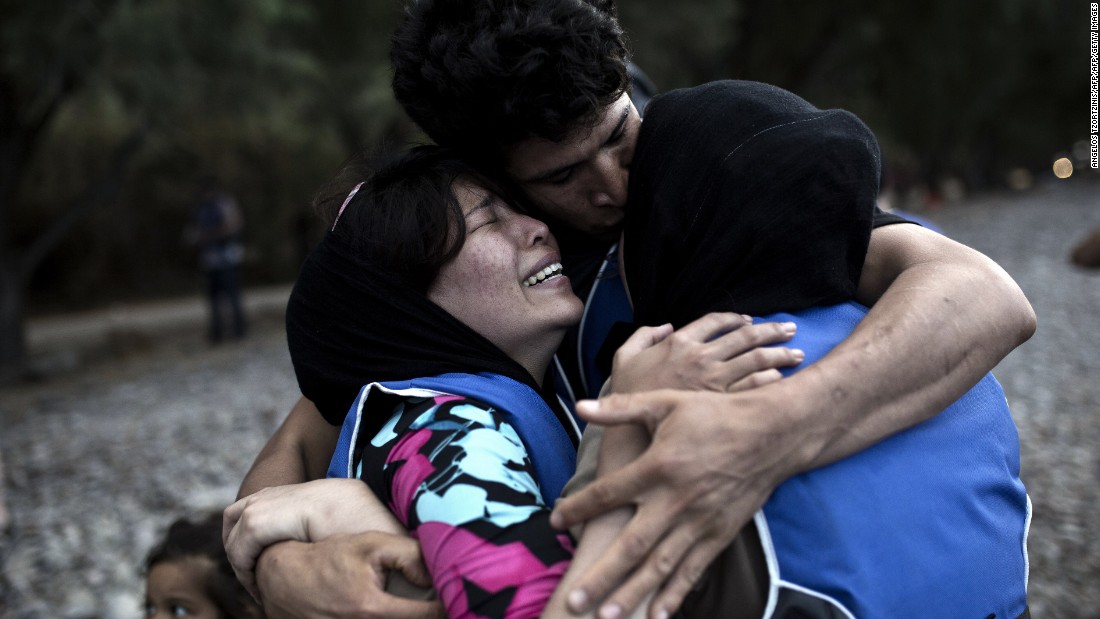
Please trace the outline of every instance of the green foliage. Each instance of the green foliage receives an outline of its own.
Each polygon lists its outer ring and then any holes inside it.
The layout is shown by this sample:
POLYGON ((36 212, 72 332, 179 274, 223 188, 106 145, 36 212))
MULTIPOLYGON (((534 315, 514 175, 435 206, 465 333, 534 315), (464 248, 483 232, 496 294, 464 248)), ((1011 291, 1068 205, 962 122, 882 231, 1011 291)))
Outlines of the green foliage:
MULTIPOLYGON (((39 306, 84 306, 122 297, 194 291, 193 258, 178 238, 194 200, 196 176, 213 172, 238 196, 247 220, 249 283, 290 280, 306 246, 321 232, 308 207, 312 194, 352 152, 367 144, 396 148, 421 139, 390 94, 389 39, 402 13, 401 0, 43 0, 25 2, 0 2, 0 189, 0 258, 22 255, 109 174, 119 146, 135 134, 144 138, 141 150, 129 161, 118 192, 81 222, 34 271, 31 299, 39 306)), ((653 0, 620 0, 619 13, 636 60, 664 90, 724 77, 765 80, 791 89, 822 106, 843 106, 863 116, 879 135, 889 161, 931 181, 946 175, 962 177, 974 187, 997 186, 1008 167, 1047 168, 1052 156, 1087 134, 1087 7, 1070 1, 976 0, 969 2, 706 0, 674 4, 653 0)))
POLYGON ((726 63, 737 36, 737 19, 741 12, 741 4, 728 0, 701 0, 673 5, 665 2, 626 0, 618 3, 618 17, 628 35, 628 45, 636 62, 664 89, 683 87, 731 76, 726 63))
POLYGON ((169 0, 133 0, 70 2, 46 1, 3 8, 0 82, 12 96, 19 126, 29 134, 39 117, 46 121, 17 167, 10 200, 0 203, 0 255, 17 257, 41 239, 110 169, 110 153, 129 136, 144 135, 144 147, 129 165, 122 191, 80 223, 42 263, 32 265, 31 298, 39 307, 82 307, 124 297, 194 291, 194 256, 179 240, 195 198, 195 178, 213 172, 237 195, 246 216, 250 283, 292 279, 305 247, 320 234, 309 209, 312 194, 357 148, 379 141, 401 144, 415 134, 389 93, 388 36, 400 15, 399 3, 286 0, 206 0, 182 3, 169 0))

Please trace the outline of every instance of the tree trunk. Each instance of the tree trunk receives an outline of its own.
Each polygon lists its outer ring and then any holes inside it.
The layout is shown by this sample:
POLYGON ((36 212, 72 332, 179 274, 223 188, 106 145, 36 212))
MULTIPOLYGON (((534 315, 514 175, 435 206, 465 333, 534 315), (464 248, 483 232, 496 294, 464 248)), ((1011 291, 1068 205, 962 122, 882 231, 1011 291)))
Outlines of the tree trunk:
POLYGON ((26 350, 24 324, 23 286, 17 265, 6 259, 0 266, 0 384, 10 383, 23 375, 26 350))
MULTIPOLYGON (((145 141, 146 129, 142 126, 137 129, 116 149, 109 167, 102 177, 75 199, 71 207, 26 249, 13 258, 12 253, 6 253, 0 267, 0 384, 21 377, 25 368, 26 355, 24 287, 40 263, 88 213, 116 199, 122 187, 130 162, 145 141)), ((0 251, 4 250, 5 239, 0 235, 0 251)))

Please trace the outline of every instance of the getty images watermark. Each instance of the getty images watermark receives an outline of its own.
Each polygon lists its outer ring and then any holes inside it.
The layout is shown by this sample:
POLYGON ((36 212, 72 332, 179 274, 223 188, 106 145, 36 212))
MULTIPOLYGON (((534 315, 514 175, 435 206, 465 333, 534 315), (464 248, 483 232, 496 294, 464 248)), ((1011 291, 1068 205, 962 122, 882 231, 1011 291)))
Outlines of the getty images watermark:
POLYGON ((1091 168, 1096 169, 1100 168, 1100 113, 1098 113, 1098 103, 1100 103, 1100 91, 1098 91, 1098 51, 1100 51, 1100 27, 1098 27, 1098 3, 1093 1, 1090 5, 1090 162, 1091 168))

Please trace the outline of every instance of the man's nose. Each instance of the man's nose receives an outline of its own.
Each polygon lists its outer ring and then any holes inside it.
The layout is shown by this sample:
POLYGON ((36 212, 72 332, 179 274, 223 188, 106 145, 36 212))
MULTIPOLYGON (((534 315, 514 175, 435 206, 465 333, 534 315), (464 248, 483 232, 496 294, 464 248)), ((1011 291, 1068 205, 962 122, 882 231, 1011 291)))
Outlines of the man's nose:
POLYGON ((605 207, 610 206, 621 207, 626 204, 629 173, 629 167, 621 152, 614 152, 605 157, 601 157, 595 171, 599 176, 599 187, 590 198, 594 206, 605 207))

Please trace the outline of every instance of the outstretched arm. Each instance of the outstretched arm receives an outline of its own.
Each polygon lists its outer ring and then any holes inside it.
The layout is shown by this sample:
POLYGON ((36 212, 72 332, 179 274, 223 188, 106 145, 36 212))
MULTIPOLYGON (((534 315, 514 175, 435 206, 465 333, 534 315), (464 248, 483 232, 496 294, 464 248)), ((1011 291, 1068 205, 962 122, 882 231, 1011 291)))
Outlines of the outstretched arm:
MULTIPOLYGON (((555 506, 553 525, 567 527, 624 504, 637 504, 636 514, 609 552, 580 580, 570 600, 599 600, 632 570, 632 575, 612 593, 603 607, 634 608, 645 594, 660 589, 649 616, 674 610, 705 568, 782 481, 798 473, 832 462, 939 413, 1035 331, 1035 315, 1021 290, 999 266, 978 252, 915 225, 902 224, 875 229, 860 286, 860 300, 875 304, 851 336, 815 365, 787 379, 750 391, 730 394, 672 391, 619 395, 577 406, 585 418, 598 424, 645 423, 654 440, 641 458, 555 506)), ((576 612, 586 610, 591 603, 571 605, 576 612)))

